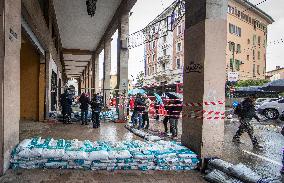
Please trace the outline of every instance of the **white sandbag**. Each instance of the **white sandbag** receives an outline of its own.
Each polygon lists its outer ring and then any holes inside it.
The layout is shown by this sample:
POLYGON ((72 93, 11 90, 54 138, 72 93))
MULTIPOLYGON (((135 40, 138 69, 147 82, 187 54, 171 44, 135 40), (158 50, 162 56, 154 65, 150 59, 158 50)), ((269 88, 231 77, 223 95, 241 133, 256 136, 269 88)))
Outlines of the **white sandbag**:
POLYGON ((209 169, 216 169, 226 173, 227 173, 231 172, 229 170, 229 168, 233 166, 234 165, 230 163, 220 159, 212 159, 214 160, 210 160, 208 166, 209 169))
POLYGON ((100 150, 102 151, 95 151, 89 152, 87 156, 87 160, 91 161, 98 160, 108 160, 109 156, 109 153, 106 151, 100 150))
POLYGON ((124 150, 120 151, 110 151, 109 154, 109 159, 127 159, 132 157, 132 156, 128 150, 124 150))
POLYGON ((66 162, 48 162, 50 163, 45 163, 44 167, 45 166, 47 168, 53 168, 54 169, 63 168, 67 167, 68 163, 66 162))
POLYGON ((39 165, 35 164, 31 165, 29 165, 25 163, 19 163, 18 166, 19 168, 26 169, 34 169, 39 168, 39 165))
POLYGON ((243 182, 252 183, 258 182, 262 177, 260 176, 256 173, 246 166, 240 163, 240 164, 235 165, 229 168, 230 174, 230 175, 239 179, 243 181, 243 182))
POLYGON ((41 157, 44 158, 61 158, 63 157, 65 153, 64 149, 43 149, 41 157))
POLYGON ((30 144, 32 140, 33 139, 27 139, 23 140, 20 144, 19 142, 18 149, 20 151, 24 149, 29 147, 27 146, 31 145, 30 144))
POLYGON ((22 150, 18 153, 19 158, 20 157, 25 158, 31 158, 40 157, 42 153, 42 148, 35 148, 29 149, 31 148, 26 148, 22 150))
POLYGON ((63 157, 61 158, 64 160, 75 160, 79 159, 84 160, 88 160, 88 154, 86 152, 82 151, 65 151, 65 153, 63 157))
POLYGON ((144 137, 146 138, 144 139, 151 141, 157 141, 161 140, 161 138, 157 136, 149 135, 148 135, 144 137))
POLYGON ((48 146, 52 148, 53 148, 57 147, 57 143, 58 141, 53 139, 53 137, 49 142, 48 146))
POLYGON ((146 160, 150 159, 154 159, 154 155, 149 155, 139 154, 135 154, 134 157, 135 159, 146 160))
POLYGON ((180 158, 197 158, 197 155, 195 154, 178 154, 176 155, 180 158))
POLYGON ((162 154, 159 154, 155 156, 160 159, 163 158, 172 158, 176 157, 176 153, 166 153, 162 154))

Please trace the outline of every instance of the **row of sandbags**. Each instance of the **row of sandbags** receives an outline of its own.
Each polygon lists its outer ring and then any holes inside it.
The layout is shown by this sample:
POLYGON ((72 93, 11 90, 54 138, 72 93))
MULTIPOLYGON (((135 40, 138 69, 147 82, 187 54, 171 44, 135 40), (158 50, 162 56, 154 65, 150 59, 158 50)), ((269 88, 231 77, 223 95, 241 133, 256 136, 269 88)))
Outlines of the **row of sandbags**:
POLYGON ((149 142, 145 142, 137 140, 133 141, 112 142, 104 141, 98 141, 92 142, 88 140, 82 141, 76 140, 68 140, 60 139, 56 140, 51 138, 44 139, 40 138, 24 139, 13 151, 11 157, 11 164, 12 168, 23 168, 27 169, 42 168, 53 168, 76 169, 109 170, 119 170, 117 169, 130 170, 191 170, 197 168, 199 161, 195 153, 183 146, 179 143, 166 141, 149 142))

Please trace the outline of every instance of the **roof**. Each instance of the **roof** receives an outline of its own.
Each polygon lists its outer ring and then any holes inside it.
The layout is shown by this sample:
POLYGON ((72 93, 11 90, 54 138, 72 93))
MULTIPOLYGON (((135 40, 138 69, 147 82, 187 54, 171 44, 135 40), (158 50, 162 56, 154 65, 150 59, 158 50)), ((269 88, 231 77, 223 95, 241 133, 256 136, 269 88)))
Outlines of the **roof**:
MULTIPOLYGON (((260 16, 266 20, 269 24, 272 24, 274 21, 274 19, 269 15, 259 8, 253 4, 251 3, 247 0, 233 0, 231 1, 235 1, 241 4, 249 9, 253 10, 254 11, 260 16)), ((172 11, 175 7, 178 1, 175 1, 169 6, 153 20, 149 23, 146 27, 151 25, 157 22, 166 16, 170 13, 172 13, 172 11)))
POLYGON ((251 10, 255 11, 255 13, 256 13, 264 19, 270 24, 272 24, 274 21, 274 19, 269 15, 265 12, 259 8, 258 7, 247 0, 232 0, 235 1, 239 3, 251 10))
POLYGON ((283 68, 281 68, 275 69, 267 72, 265 73, 269 73, 277 71, 284 70, 284 66, 283 68))

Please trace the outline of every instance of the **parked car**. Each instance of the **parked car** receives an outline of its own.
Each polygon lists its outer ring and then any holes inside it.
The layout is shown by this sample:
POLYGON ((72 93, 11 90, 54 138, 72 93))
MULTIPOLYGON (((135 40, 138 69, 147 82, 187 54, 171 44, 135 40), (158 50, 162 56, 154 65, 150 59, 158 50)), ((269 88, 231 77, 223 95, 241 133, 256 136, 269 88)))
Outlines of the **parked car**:
POLYGON ((257 110, 259 114, 264 115, 266 118, 271 119, 278 119, 278 118, 284 111, 284 100, 283 98, 276 101, 266 102, 259 106, 257 110))
POLYGON ((280 120, 283 121, 284 121, 284 111, 279 117, 280 120))
POLYGON ((258 98, 255 103, 255 108, 258 109, 260 105, 261 106, 263 103, 270 102, 271 102, 279 100, 279 98, 258 98))

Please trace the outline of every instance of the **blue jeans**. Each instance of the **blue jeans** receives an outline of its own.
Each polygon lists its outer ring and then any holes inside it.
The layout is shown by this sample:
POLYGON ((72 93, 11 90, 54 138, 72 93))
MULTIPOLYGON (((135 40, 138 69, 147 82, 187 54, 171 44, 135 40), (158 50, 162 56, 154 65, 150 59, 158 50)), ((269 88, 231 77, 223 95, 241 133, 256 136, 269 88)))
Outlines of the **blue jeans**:
POLYGON ((81 119, 82 123, 88 124, 87 123, 88 110, 81 110, 81 119))
POLYGON ((142 126, 143 119, 142 118, 142 113, 137 111, 133 111, 133 113, 131 119, 133 126, 136 126, 137 124, 137 120, 138 122, 139 127, 137 128, 141 128, 142 126))

